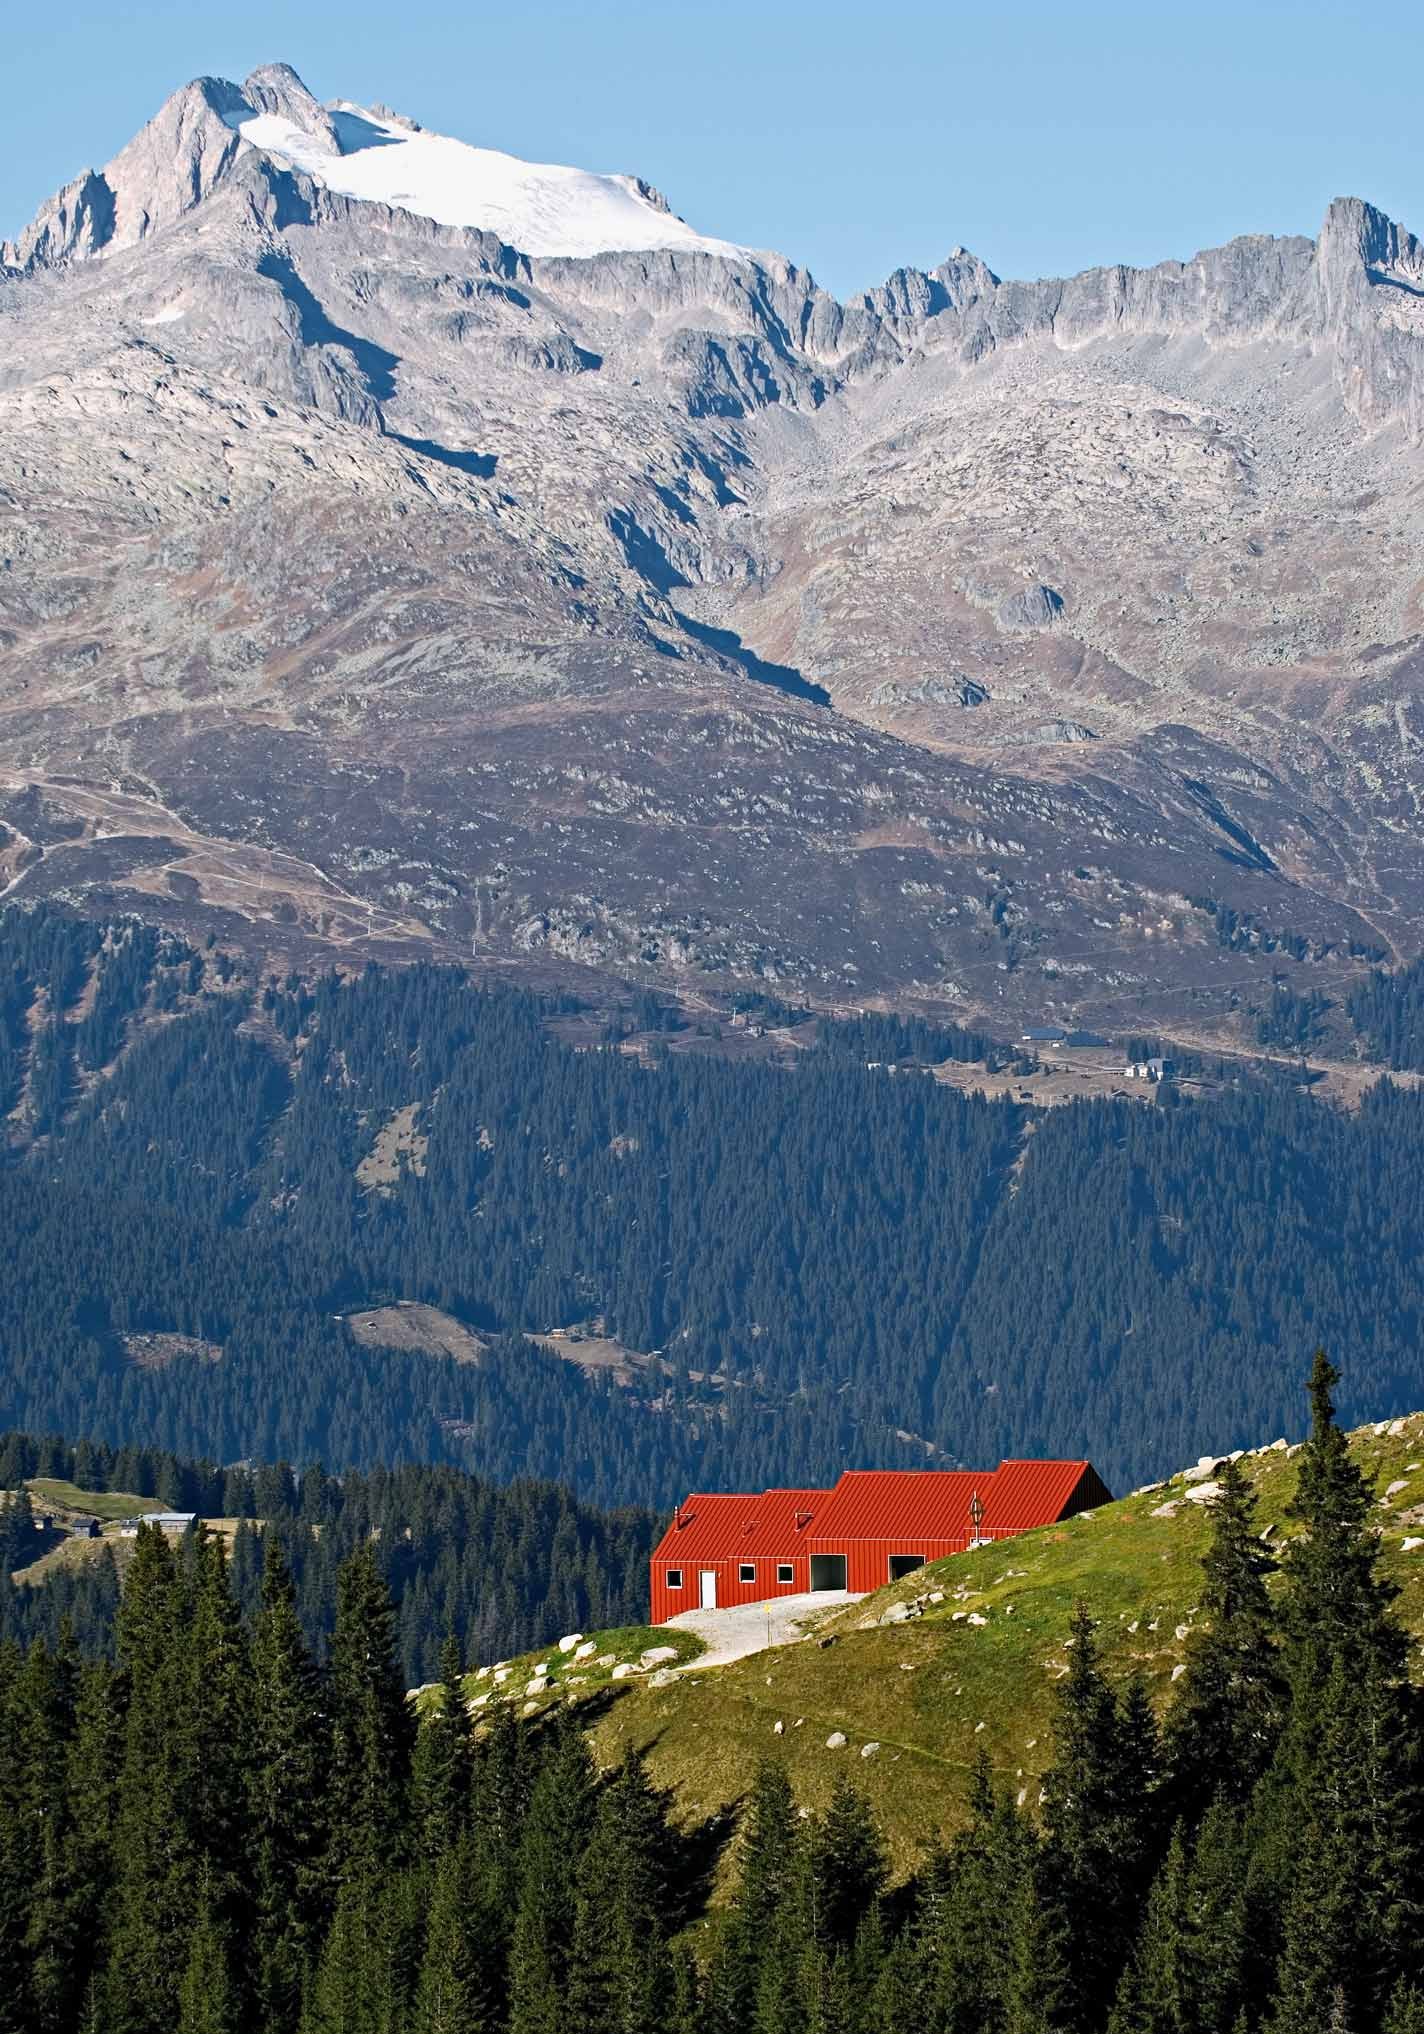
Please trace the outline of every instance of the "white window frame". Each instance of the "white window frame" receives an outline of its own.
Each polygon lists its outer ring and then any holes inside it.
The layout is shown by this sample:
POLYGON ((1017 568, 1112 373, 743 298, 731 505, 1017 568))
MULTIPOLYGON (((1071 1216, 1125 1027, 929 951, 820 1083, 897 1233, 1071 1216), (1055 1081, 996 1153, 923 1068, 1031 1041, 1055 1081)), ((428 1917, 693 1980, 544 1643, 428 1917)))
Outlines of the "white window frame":
POLYGON ((756 1578, 756 1567, 754 1562, 740 1562, 739 1567, 739 1574, 738 1578, 740 1584, 755 1584, 756 1578))
POLYGON ((778 1563, 776 1577, 778 1585, 794 1582, 795 1577, 794 1568, 794 1563, 778 1563))
POLYGON ((670 1589, 680 1589, 684 1586, 683 1577, 683 1570, 679 1568, 670 1568, 666 1574, 666 1586, 670 1589))

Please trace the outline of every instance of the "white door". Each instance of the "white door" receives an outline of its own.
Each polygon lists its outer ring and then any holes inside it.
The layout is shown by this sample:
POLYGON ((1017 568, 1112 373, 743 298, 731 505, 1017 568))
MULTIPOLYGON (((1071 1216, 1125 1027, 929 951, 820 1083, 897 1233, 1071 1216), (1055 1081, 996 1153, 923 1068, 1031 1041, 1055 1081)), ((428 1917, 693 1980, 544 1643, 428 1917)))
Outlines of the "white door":
POLYGON ((700 1571, 700 1592, 701 1608, 710 1609, 717 1607, 717 1577, 715 1571, 700 1571))

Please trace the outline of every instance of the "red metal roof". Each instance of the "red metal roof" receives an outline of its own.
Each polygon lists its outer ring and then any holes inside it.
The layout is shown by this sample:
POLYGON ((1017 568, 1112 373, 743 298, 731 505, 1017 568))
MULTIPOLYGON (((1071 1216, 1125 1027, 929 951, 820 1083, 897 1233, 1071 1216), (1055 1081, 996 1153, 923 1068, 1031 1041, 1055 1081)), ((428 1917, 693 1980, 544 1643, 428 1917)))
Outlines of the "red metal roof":
POLYGON ((789 1556, 799 1544, 817 1508, 824 1505, 828 1494, 821 1490, 772 1490, 757 1494, 689 1494, 652 1556, 653 1561, 679 1561, 691 1565, 752 1555, 789 1556))
POLYGON ((811 1537, 817 1544, 862 1539, 905 1539, 904 1552, 917 1551, 916 1541, 955 1540, 971 1531, 969 1505, 976 1488, 987 1511, 994 1472, 912 1470, 908 1471, 845 1471, 813 1524, 811 1537))
POLYGON ((1086 1460, 1020 1460, 1003 1461, 982 1496, 985 1507, 984 1534, 1023 1530, 1059 1519, 1090 1466, 1086 1460))
POLYGON ((808 1543, 821 1548, 868 1540, 899 1541, 898 1552, 913 1553, 932 1543, 960 1543, 972 1536, 971 1501, 977 1492, 983 1510, 980 1531, 989 1538, 1053 1522, 1062 1516, 1086 1474, 1091 1486, 1078 1495, 1092 1502, 1105 1501, 1108 1493, 1085 1460, 1009 1460, 993 1471, 844 1471, 833 1490, 772 1490, 757 1494, 690 1494, 653 1554, 653 1561, 695 1565, 758 1555, 788 1558, 808 1543))
POLYGON ((1006 1461, 995 1471, 845 1471, 815 1520, 810 1537, 817 1545, 861 1539, 903 1539, 905 1552, 916 1551, 915 1541, 950 1541, 972 1533, 970 1506, 976 1491, 984 1511, 980 1529, 985 1536, 1026 1529, 1058 1519, 1090 1465, 1085 1461, 1006 1461))

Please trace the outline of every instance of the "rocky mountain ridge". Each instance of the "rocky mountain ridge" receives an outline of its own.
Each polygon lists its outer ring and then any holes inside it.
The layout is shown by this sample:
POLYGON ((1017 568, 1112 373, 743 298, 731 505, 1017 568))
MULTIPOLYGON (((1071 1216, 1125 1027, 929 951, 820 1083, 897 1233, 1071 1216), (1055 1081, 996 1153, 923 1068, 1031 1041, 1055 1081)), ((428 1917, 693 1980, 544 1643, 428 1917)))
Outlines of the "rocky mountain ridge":
MULTIPOLYGON (((0 882, 13 896, 92 893, 263 943, 401 944, 521 968, 535 961, 673 980, 694 997, 750 980, 785 983, 823 1003, 915 1002, 1013 1023, 1029 1011, 1217 1028, 1285 975, 1327 989, 1372 960, 1415 953, 1424 889, 1418 834, 1424 248, 1362 200, 1332 204, 1318 239, 1246 237, 1182 263, 1007 283, 963 250, 841 305, 790 260, 713 243, 554 256, 333 189, 237 131, 271 119, 341 153, 416 124, 318 101, 283 65, 185 87, 103 172, 86 171, 1 252, 0 882)), ((647 187, 615 179, 652 225, 674 217, 647 187)))

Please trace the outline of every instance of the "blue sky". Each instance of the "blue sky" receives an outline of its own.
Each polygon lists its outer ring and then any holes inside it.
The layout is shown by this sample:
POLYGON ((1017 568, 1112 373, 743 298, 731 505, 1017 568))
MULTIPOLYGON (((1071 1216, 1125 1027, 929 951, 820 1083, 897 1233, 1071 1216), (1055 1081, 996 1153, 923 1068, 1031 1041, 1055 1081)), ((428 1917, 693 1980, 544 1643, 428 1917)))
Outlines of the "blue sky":
POLYGON ((18 0, 5 30, 6 106, 0 129, 0 235, 15 231, 58 184, 114 153, 180 82, 205 71, 239 79, 261 61, 291 61, 319 98, 381 99, 430 127, 523 156, 645 175, 702 231, 788 252, 841 296, 881 280, 898 265, 930 266, 962 243, 1006 277, 1066 273, 1097 263, 1181 257, 1243 231, 1314 232, 1330 196, 1364 195, 1424 234, 1424 146, 1418 114, 1424 9, 1384 0, 1371 7, 1208 0, 1193 8, 1092 0, 1076 6, 822 0, 822 5, 538 4, 490 6, 430 0, 308 0, 300 8, 252 0, 220 10, 187 0, 73 0, 61 9, 18 0))

